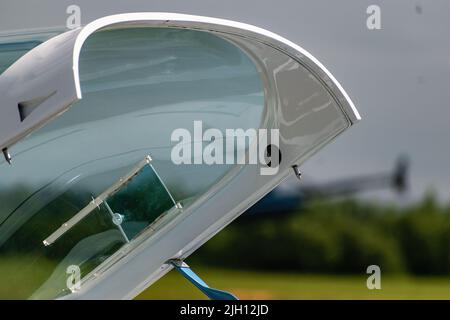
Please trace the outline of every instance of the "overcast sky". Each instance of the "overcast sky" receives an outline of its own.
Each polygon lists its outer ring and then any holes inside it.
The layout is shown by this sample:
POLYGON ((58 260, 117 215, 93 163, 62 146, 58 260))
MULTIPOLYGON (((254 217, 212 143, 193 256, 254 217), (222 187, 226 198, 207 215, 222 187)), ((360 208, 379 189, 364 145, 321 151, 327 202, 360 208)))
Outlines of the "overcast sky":
POLYGON ((81 19, 83 24, 102 16, 115 13, 139 11, 161 11, 197 14, 229 19, 253 24, 273 31, 300 45, 319 59, 334 75, 348 92, 363 117, 362 121, 306 163, 302 168, 308 178, 317 181, 328 181, 335 178, 380 171, 390 169, 398 155, 402 153, 409 155, 412 163, 410 198, 419 198, 427 188, 434 186, 442 198, 450 201, 450 0, 419 1, 409 0, 384 1, 348 0, 333 1, 317 0, 304 1, 294 0, 167 0, 103 1, 81 0, 76 1, 56 0, 27 1, 23 0, 0 0, 0 32, 16 29, 65 25, 67 5, 76 4, 81 7, 81 19), (381 7, 381 30, 369 30, 366 26, 366 9, 371 3, 381 7))

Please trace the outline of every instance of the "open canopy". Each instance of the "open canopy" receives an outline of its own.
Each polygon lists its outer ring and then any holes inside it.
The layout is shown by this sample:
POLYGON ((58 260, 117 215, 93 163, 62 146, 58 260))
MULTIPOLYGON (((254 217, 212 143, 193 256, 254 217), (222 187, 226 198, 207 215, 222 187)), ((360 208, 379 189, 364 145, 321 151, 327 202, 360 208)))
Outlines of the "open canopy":
MULTIPOLYGON (((332 75, 309 53, 292 43, 265 30, 235 22, 204 17, 164 13, 133 13, 105 17, 78 29, 60 34, 33 48, 0 75, 0 149, 8 148, 12 158, 12 166, 0 159, 0 279, 4 288, 11 293, 6 269, 20 265, 23 270, 17 297, 52 298, 61 296, 91 298, 130 298, 164 274, 171 267, 166 263, 170 258, 183 259, 278 184, 290 173, 292 165, 298 165, 357 121, 359 116, 350 99, 332 75), (249 129, 278 129, 282 159, 276 174, 263 176, 260 170, 269 164, 205 163, 195 150, 208 144, 204 137, 196 138, 195 125, 200 122, 203 130, 216 129, 225 142, 228 129, 242 129, 241 136, 249 129), (174 146, 173 132, 181 128, 189 132, 192 164, 176 164, 171 157, 174 146), (81 290, 73 292, 66 287, 67 268, 74 265, 80 268, 83 285, 81 290), (141 164, 148 155, 152 158, 151 165, 141 164)), ((243 154, 249 153, 250 140, 243 148, 243 154)), ((238 149, 232 153, 233 159, 240 154, 238 149)))

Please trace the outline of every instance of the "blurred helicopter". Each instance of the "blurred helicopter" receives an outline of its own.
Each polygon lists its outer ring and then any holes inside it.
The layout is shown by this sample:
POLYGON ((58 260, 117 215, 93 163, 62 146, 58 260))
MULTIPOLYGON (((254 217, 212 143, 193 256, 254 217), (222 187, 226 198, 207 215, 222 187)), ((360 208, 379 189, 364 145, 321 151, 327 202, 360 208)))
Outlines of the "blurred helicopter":
POLYGON ((295 213, 310 201, 318 198, 347 196, 363 192, 391 188, 399 194, 403 194, 408 190, 409 184, 409 172, 410 162, 407 156, 403 155, 398 158, 392 171, 370 174, 362 176, 347 178, 319 184, 311 183, 305 184, 299 183, 299 180, 293 176, 273 190, 243 214, 240 220, 244 222, 248 218, 263 217, 261 216, 287 215, 295 213))

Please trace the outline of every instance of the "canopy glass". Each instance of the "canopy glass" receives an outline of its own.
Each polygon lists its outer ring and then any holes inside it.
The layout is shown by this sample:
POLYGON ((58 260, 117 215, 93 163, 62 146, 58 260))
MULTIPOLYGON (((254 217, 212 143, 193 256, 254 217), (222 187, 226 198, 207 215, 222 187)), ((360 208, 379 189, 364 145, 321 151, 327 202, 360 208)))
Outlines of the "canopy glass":
MULTIPOLYGON (((71 292, 67 282, 73 271, 70 266, 78 266, 82 280, 113 258, 124 248, 131 247, 139 239, 151 237, 163 223, 182 213, 181 208, 200 196, 220 180, 232 169, 233 165, 214 165, 176 166, 169 157, 175 143, 169 139, 176 128, 185 128, 194 135, 192 121, 202 121, 204 128, 216 128, 225 132, 225 128, 258 128, 262 121, 265 109, 265 95, 260 73, 253 61, 247 54, 229 41, 207 32, 169 28, 136 28, 102 30, 92 35, 84 44, 80 58, 80 74, 83 99, 55 120, 18 143, 10 150, 14 158, 12 167, 0 159, 0 298, 51 298, 60 297, 71 292), (130 179, 120 180, 135 169, 148 154, 152 156, 151 164, 145 164, 130 179), (110 193, 112 185, 119 188, 110 193)), ((192 140, 192 144, 205 142, 192 140)))

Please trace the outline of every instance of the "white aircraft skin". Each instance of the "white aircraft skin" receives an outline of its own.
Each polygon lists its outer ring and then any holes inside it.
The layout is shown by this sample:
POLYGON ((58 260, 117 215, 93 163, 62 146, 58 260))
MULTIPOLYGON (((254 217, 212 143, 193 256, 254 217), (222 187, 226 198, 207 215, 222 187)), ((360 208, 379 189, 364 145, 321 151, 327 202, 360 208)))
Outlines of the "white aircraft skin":
MULTIPOLYGON (((183 204, 183 208, 172 215, 167 215, 112 255, 82 280, 81 289, 63 297, 65 299, 131 299, 156 281, 173 267, 166 262, 171 259, 184 259, 290 175, 294 174, 291 167, 299 165, 359 120, 360 116, 345 91, 325 67, 304 49, 273 33, 247 24, 213 18, 169 13, 128 13, 101 18, 85 26, 59 35, 34 48, 0 75, 0 148, 8 148, 12 156, 12 165, 0 161, 0 192, 25 181, 31 189, 30 194, 39 190, 59 190, 51 196, 55 197, 80 178, 115 171, 121 174, 149 154, 152 158, 156 170, 175 199, 183 204), (83 78, 83 45, 101 34, 103 30, 125 31, 133 28, 165 28, 203 32, 223 40, 241 51, 254 65, 263 86, 261 94, 244 92, 247 103, 228 101, 225 112, 218 93, 205 100, 183 101, 184 92, 175 95, 176 101, 129 109, 128 100, 151 101, 154 97, 143 89, 131 97, 127 94, 107 96, 101 82, 88 86, 89 78, 101 74, 100 78, 124 71, 110 65, 83 78), (262 165, 185 165, 177 167, 171 161, 171 133, 178 128, 190 128, 198 117, 211 128, 257 128, 279 129, 282 160, 276 175, 261 175, 262 165), (23 120, 17 115, 17 104, 37 98, 45 98, 42 103, 23 120), (109 105, 110 109, 101 109, 100 105, 109 105), (126 134, 117 128, 127 128, 126 134)), ((0 245, 32 216, 17 215, 12 222, 0 226, 0 245)), ((251 69, 230 67, 218 80, 227 83, 238 77, 244 78, 251 69)), ((203 77, 193 68, 182 81, 195 83, 203 77)), ((18 203, 9 202, 0 213, 0 220, 5 220, 18 203)), ((129 78, 116 84, 114 90, 120 92, 134 86, 129 78)), ((125 71, 129 72, 127 63, 134 52, 129 52, 123 59, 125 71)), ((145 77, 145 84, 158 83, 158 77, 145 77)), ((90 185, 90 192, 96 194, 105 187, 90 185)), ((112 184, 115 180, 111 177, 102 182, 106 185, 112 184)), ((32 298, 43 298, 36 293, 32 298)))

